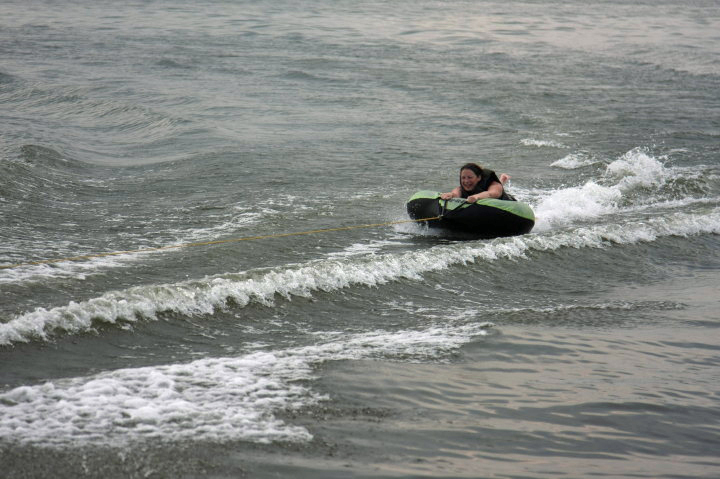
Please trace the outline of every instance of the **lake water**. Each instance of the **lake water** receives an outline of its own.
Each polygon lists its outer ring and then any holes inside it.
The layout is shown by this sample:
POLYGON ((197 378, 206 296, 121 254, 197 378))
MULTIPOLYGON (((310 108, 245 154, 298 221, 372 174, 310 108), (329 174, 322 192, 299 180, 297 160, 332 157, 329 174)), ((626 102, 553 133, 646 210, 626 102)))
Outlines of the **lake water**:
POLYGON ((6 477, 419 478, 716 477, 720 476, 720 11, 716 1, 568 1, 211 1, 170 0, 122 2, 12 0, 0 3, 0 464, 6 477), (405 201, 418 189, 448 191, 456 185, 459 166, 470 160, 512 176, 507 190, 533 208, 538 220, 530 235, 460 242, 406 221, 405 201))

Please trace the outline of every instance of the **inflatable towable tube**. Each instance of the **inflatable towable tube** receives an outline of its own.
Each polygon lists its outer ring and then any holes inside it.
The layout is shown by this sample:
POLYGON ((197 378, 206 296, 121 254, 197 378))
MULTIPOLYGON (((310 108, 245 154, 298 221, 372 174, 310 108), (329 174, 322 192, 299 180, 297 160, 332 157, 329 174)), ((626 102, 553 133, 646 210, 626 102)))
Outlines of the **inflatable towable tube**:
POLYGON ((430 228, 440 228, 480 239, 485 239, 525 234, 531 231, 535 223, 535 215, 530 206, 522 202, 487 198, 479 200, 475 203, 468 203, 465 199, 455 198, 448 200, 440 199, 440 193, 432 191, 424 190, 416 193, 409 199, 406 205, 409 216, 413 219, 436 218, 425 222, 430 228))

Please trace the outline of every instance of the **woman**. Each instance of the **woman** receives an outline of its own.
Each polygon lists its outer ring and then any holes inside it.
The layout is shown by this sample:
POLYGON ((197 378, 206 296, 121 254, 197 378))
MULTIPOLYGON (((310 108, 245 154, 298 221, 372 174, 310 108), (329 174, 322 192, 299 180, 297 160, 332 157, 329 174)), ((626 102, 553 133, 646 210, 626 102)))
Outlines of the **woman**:
POLYGON ((515 200, 504 191, 503 184, 510 178, 507 174, 502 174, 499 180, 494 171, 482 168, 478 165, 474 163, 469 163, 462 166, 460 172, 460 186, 456 187, 450 192, 441 194, 440 198, 445 200, 459 197, 468 199, 467 201, 473 203, 480 199, 487 198, 497 198, 505 200, 515 200))

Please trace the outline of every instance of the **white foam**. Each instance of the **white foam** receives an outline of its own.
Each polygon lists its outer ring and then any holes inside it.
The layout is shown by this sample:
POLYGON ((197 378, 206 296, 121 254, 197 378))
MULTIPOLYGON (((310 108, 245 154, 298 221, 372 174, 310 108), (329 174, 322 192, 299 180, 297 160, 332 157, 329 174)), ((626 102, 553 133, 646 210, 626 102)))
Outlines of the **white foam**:
POLYGON ((17 285, 40 282, 52 279, 66 279, 85 280, 90 276, 107 269, 122 267, 134 262, 150 253, 126 253, 121 255, 112 255, 74 261, 68 261, 35 265, 24 265, 0 270, 0 284, 13 284, 17 285))
POLYGON ((643 148, 635 148, 616 160, 609 164, 606 170, 607 175, 619 180, 618 187, 622 190, 627 190, 631 188, 642 186, 642 187, 659 186, 663 184, 671 175, 671 171, 667 168, 657 159, 653 157, 643 148))
MULTIPOLYGON (((545 194, 533 205, 537 218, 536 231, 546 231, 553 228, 572 224, 580 220, 589 220, 618 211, 626 194, 639 187, 659 189, 675 173, 653 157, 644 148, 634 148, 608 165, 603 178, 596 180, 590 180, 579 186, 563 187, 545 194)), ((568 168, 581 167, 583 163, 574 158, 560 160, 552 165, 568 168)))
POLYGON ((583 185, 578 187, 562 188, 553 192, 540 200, 534 208, 537 218, 536 231, 546 231, 554 227, 563 226, 573 223, 581 219, 591 219, 615 211, 622 194, 618 188, 599 185, 593 181, 589 181, 583 185))
POLYGON ((275 440, 308 440, 310 436, 305 429, 287 425, 271 415, 273 410, 289 407, 301 400, 308 405, 317 399, 301 386, 289 384, 295 378, 309 377, 307 366, 289 357, 279 357, 271 353, 257 353, 236 359, 204 359, 187 364, 119 370, 104 373, 88 378, 76 378, 17 388, 0 395, 0 402, 4 405, 0 412, 0 437, 5 440, 49 444, 63 444, 73 442, 101 444, 115 444, 141 438, 204 439, 236 438, 265 442, 275 440))
MULTIPOLYGON (((264 207, 254 211, 241 211, 230 219, 209 227, 164 232, 168 236, 176 235, 177 239, 177 243, 184 243, 200 241, 207 241, 235 233, 240 229, 255 225, 267 220, 267 218, 278 214, 278 211, 268 207, 264 207)), ((241 209, 237 205, 236 210, 241 209)))
POLYGON ((581 153, 571 153, 560 159, 554 162, 549 166, 551 166, 563 169, 572 170, 581 168, 595 164, 598 161, 589 157, 585 154, 581 153))
POLYGON ((455 327, 447 325, 419 331, 376 331, 353 335, 337 333, 320 344, 277 351, 264 351, 233 358, 206 358, 189 363, 108 371, 89 377, 65 379, 34 386, 22 386, 0 394, 0 440, 56 446, 87 443, 120 446, 129 442, 151 439, 178 440, 246 440, 264 443, 274 441, 307 441, 313 437, 305 428, 288 424, 276 417, 278 411, 310 406, 324 399, 300 382, 313 379, 313 366, 324 361, 333 360, 401 357, 405 360, 415 358, 426 360, 447 354, 475 336, 485 334, 490 323, 477 323, 455 327))
POLYGON ((523 145, 527 146, 544 147, 563 148, 567 148, 567 146, 563 144, 553 140, 541 140, 529 138, 525 138, 520 141, 523 145))
POLYGON ((376 240, 365 243, 355 243, 346 247, 341 251, 331 253, 327 255, 328 258, 333 259, 338 259, 370 255, 378 253, 387 247, 397 246, 399 244, 395 241, 383 240, 376 240))

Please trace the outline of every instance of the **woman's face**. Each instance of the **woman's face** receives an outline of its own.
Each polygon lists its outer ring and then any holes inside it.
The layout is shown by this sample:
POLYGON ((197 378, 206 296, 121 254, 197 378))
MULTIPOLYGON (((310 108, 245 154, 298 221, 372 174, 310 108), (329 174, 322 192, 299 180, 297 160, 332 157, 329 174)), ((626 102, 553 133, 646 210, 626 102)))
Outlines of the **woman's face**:
POLYGON ((462 169, 460 176, 460 181, 463 189, 467 191, 471 191, 476 185, 480 181, 480 177, 475 174, 472 170, 468 169, 462 169))

